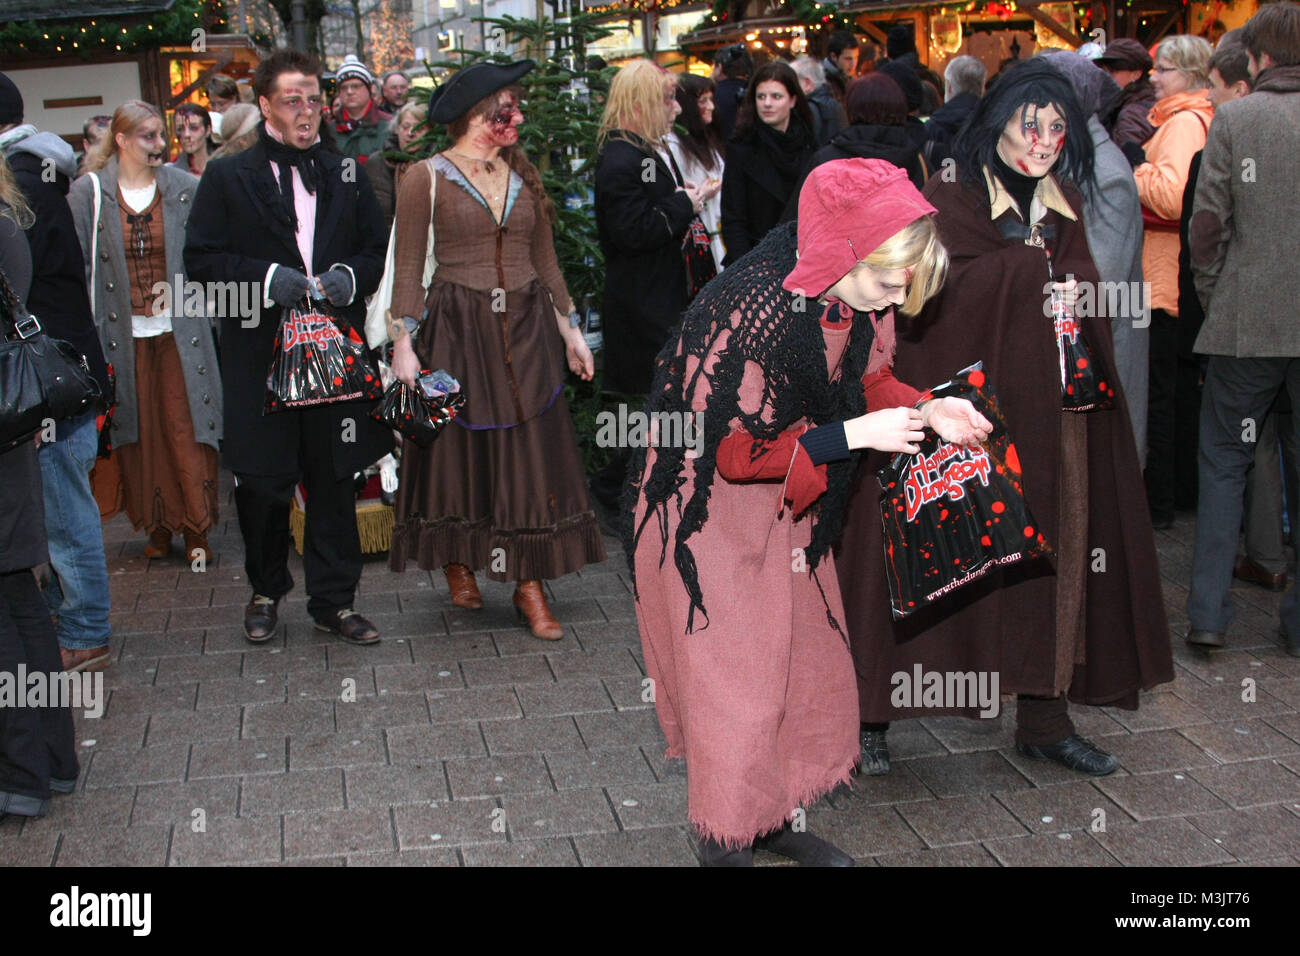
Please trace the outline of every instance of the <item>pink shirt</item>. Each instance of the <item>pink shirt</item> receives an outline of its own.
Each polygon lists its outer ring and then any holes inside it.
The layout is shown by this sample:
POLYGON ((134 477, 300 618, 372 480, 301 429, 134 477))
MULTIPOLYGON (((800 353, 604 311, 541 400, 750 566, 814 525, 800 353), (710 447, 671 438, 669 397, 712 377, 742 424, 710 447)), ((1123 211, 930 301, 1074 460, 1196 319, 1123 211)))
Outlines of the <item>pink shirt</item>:
MULTIPOLYGON (((305 268, 305 272, 308 277, 313 277, 314 222, 316 213, 316 196, 308 192, 296 166, 290 167, 292 179, 295 208, 297 221, 296 240, 305 268)), ((283 137, 275 127, 268 123, 265 127, 269 136, 278 142, 283 143, 283 137)), ((279 185, 279 170, 275 163, 271 163, 272 173, 279 185)))

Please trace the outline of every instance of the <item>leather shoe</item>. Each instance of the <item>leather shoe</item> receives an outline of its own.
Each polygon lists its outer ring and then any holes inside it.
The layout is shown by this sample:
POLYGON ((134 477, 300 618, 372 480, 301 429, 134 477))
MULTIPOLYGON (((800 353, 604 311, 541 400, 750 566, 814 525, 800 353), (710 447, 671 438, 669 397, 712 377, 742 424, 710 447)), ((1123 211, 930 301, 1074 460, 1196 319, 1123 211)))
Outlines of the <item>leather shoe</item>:
POLYGON ((1194 648, 1206 650, 1220 649, 1224 647, 1226 642, 1223 634, 1203 629, 1189 628, 1185 636, 1186 643, 1194 648))
POLYGON ((1032 745, 1017 743, 1016 750, 1020 754, 1031 759, 1053 761, 1075 770, 1096 776, 1103 776, 1114 772, 1119 766, 1118 758, 1102 750, 1085 738, 1074 734, 1053 745, 1032 745))
POLYGON ((200 557, 205 566, 211 559, 211 553, 205 533, 194 533, 186 531, 183 535, 185 547, 185 560, 191 562, 200 557), (200 551, 202 555, 196 555, 196 551, 200 551))
POLYGON ((149 558, 163 558, 169 554, 173 535, 169 530, 162 528, 156 528, 150 534, 144 550, 144 555, 149 558))
POLYGON ((82 649, 69 649, 60 647, 61 662, 63 670, 68 673, 91 672, 103 671, 110 666, 111 658, 110 648, 107 644, 101 647, 82 649))
POLYGON ((565 632, 553 616, 547 604, 540 581, 534 580, 521 580, 517 584, 513 599, 518 618, 526 620, 532 634, 539 639, 550 640, 560 640, 565 632))
POLYGON ((886 731, 862 730, 860 736, 862 757, 859 773, 863 775, 883 775, 890 772, 890 755, 886 739, 886 731))
POLYGON ((1285 590, 1287 582, 1287 575, 1285 570, 1277 573, 1270 573, 1247 556, 1240 556, 1234 567, 1234 578, 1256 584, 1271 591, 1278 592, 1285 590))
POLYGON ((317 630, 336 634, 348 643, 366 645, 378 643, 381 639, 379 630, 370 622, 353 609, 343 609, 324 620, 317 619, 314 624, 317 630))
POLYGON ((701 867, 753 867, 753 846, 745 846, 735 849, 728 849, 723 845, 711 839, 703 839, 698 842, 701 867))
POLYGON ((483 608, 483 602, 473 572, 465 564, 449 563, 443 569, 449 586, 452 603, 458 607, 475 610, 483 608))
POLYGON ((829 843, 807 832, 796 832, 787 824, 781 829, 757 838, 754 842, 754 848, 778 854, 797 861, 802 865, 818 867, 855 867, 853 858, 829 843))
POLYGON ((244 617, 244 629, 247 640, 253 643, 261 643, 270 639, 276 632, 278 620, 277 613, 278 600, 254 593, 251 601, 246 607, 244 617))

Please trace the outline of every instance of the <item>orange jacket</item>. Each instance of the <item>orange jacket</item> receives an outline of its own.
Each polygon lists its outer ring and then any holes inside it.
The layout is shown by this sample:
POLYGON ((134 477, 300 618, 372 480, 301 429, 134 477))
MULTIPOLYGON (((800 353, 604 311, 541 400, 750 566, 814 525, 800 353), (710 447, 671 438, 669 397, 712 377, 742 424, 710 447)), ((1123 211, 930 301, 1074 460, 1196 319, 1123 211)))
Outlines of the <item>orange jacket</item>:
MULTIPOLYGON (((1182 212, 1182 201, 1192 157, 1204 147, 1214 108, 1203 90, 1190 90, 1158 100, 1148 114, 1157 131, 1144 145, 1147 160, 1134 171, 1139 197, 1143 206, 1162 218, 1178 221, 1182 212)), ((1147 228, 1144 235, 1143 256, 1143 274, 1151 289, 1151 307, 1178 315, 1178 273, 1179 235, 1176 230, 1162 230, 1147 228)))

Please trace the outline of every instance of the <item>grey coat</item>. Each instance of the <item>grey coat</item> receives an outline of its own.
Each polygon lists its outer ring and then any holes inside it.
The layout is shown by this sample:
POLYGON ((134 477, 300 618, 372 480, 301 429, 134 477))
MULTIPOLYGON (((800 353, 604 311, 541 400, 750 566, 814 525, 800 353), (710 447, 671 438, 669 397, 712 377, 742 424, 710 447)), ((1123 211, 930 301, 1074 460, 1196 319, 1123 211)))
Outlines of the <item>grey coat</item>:
MULTIPOLYGON (((117 193, 118 161, 115 157, 100 170, 78 178, 71 188, 69 200, 86 263, 88 284, 94 282, 94 317, 107 361, 113 365, 116 376, 118 406, 113 419, 113 440, 115 445, 139 442, 137 396, 128 273, 117 193), (102 189, 102 205, 98 224, 92 223, 94 195, 90 176, 99 176, 102 189), (92 233, 96 228, 99 234, 98 257, 92 261, 92 233)), ((218 449, 223 435, 222 386, 209 315, 187 316, 172 308, 173 335, 181 360, 195 440, 218 449)), ((162 166, 155 171, 156 184, 161 194, 167 281, 174 284, 176 275, 185 276, 183 256, 186 225, 198 179, 176 167, 162 166)))
MULTIPOLYGON (((1126 283, 1129 295, 1112 301, 1128 302, 1127 314, 1110 316, 1117 375, 1124 389, 1141 467, 1145 466, 1148 398, 1149 310, 1146 306, 1147 296, 1141 293, 1143 280, 1142 260, 1143 230, 1140 202, 1131 165, 1094 114, 1088 122, 1095 148, 1096 192, 1084 200, 1085 232, 1092 257, 1103 283, 1126 283)), ((1111 301, 1108 296, 1099 294, 1093 301, 1111 301)))
POLYGON ((1197 353, 1245 358, 1300 357, 1300 326, 1295 317, 1300 294, 1300 273, 1294 256, 1300 245, 1300 219, 1296 204, 1300 186, 1300 66, 1273 67, 1258 74, 1254 93, 1216 108, 1204 151, 1189 231, 1191 262, 1197 291, 1207 315, 1194 347, 1197 353))

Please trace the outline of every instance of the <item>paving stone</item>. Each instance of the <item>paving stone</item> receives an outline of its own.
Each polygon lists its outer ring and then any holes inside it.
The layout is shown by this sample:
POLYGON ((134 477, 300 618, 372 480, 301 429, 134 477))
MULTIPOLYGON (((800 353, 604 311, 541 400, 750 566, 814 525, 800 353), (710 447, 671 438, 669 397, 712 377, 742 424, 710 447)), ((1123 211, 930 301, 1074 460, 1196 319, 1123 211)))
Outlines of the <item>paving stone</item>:
POLYGON ((1189 702, 1213 721, 1242 720, 1295 709, 1295 704, 1288 704, 1279 694, 1285 693, 1287 681, 1271 681, 1256 684, 1255 700, 1243 701, 1242 696, 1245 690, 1240 684, 1208 687, 1179 691, 1178 696, 1189 702))
POLYGON ((423 765, 431 761, 435 763, 451 758, 486 755, 486 748, 478 725, 470 723, 426 727, 420 726, 392 728, 385 731, 388 743, 389 756, 393 765, 404 764, 423 765))
POLYGON ((1192 776, 1217 796, 1234 808, 1240 808, 1271 803, 1292 803, 1300 801, 1300 777, 1277 760, 1265 759, 1190 771, 1192 776))
POLYGON ((503 657, 573 651, 581 651, 581 646, 574 635, 573 627, 564 627, 564 634, 559 640, 544 640, 534 637, 529 631, 522 629, 507 631, 491 631, 490 635, 498 656, 503 657))
POLYGON ((887 733, 887 744, 891 753, 891 761, 904 760, 917 757, 946 755, 949 751, 916 719, 893 722, 887 733))
POLYGON ((1116 825, 1094 835, 1097 842, 1108 852, 1126 866, 1200 866, 1221 863, 1232 862, 1233 858, 1210 838, 1194 827, 1183 817, 1116 825))
POLYGON ((304 735, 295 735, 289 738, 288 749, 290 770, 317 768, 366 766, 386 763, 387 759, 382 732, 374 729, 353 733, 339 733, 304 735))
POLYGON ((167 862, 169 831, 167 826, 154 826, 69 828, 64 829, 55 862, 55 866, 74 867, 99 866, 115 867, 134 866, 163 866, 167 862))
MULTIPOLYGON (((1013 749, 1001 751, 1003 757, 1036 786, 1048 786, 1079 781, 1083 775, 1079 772, 1047 759, 1038 760, 1021 755, 1013 749)), ((1129 773, 1122 765, 1111 776, 1125 776, 1129 773)), ((1109 746, 1109 739, 1103 749, 1109 746)))
POLYGON ((571 841, 566 838, 556 838, 507 843, 468 846, 462 851, 466 866, 485 867, 515 866, 540 867, 578 867, 579 863, 571 841))
POLYGON ((150 824, 171 824, 188 827, 195 821, 194 811, 201 808, 206 818, 237 816, 240 785, 237 778, 225 777, 174 783, 143 785, 136 790, 134 807, 131 817, 131 825, 150 824))
POLYGON ((508 793, 549 792, 553 790, 551 779, 540 755, 534 754, 453 759, 444 762, 452 796, 458 799, 492 797, 508 793))
POLYGON ((404 804, 447 800, 450 796, 446 776, 441 766, 359 766, 345 770, 347 807, 386 807, 404 804))
POLYGON ((1086 831, 1076 830, 1050 833, 1041 833, 1022 838, 988 841, 983 845, 1004 866, 1033 866, 1076 867, 1119 866, 1118 862, 1086 831))
POLYGON ((1260 861, 1285 854, 1300 855, 1300 818, 1279 806, 1274 805, 1193 815, 1186 819, 1239 861, 1248 862, 1260 861))
POLYGON ((588 652, 617 645, 621 645, 631 648, 640 648, 642 644, 638 627, 635 621, 621 621, 612 623, 585 623, 572 627, 583 649, 588 652))
POLYGON ((243 667, 241 676, 248 678, 283 676, 300 672, 325 672, 327 662, 325 647, 307 648, 294 648, 287 652, 280 648, 272 648, 246 652, 242 657, 243 667))
POLYGON ((922 718, 921 725, 951 753, 968 753, 995 750, 1014 745, 1014 719, 1000 713, 997 717, 975 720, 960 717, 922 718))
POLYGON ((393 809, 400 850, 405 851, 411 849, 505 842, 506 838, 505 816, 496 800, 459 800, 397 807, 393 809))
POLYGON ((642 671, 628 646, 599 646, 591 650, 552 653, 547 655, 557 679, 561 681, 622 676, 642 676, 642 671))
MULTIPOLYGON (((640 748, 624 747, 615 749, 585 750, 546 754, 546 761, 558 790, 584 789, 610 786, 650 784, 657 781, 640 748)), ((676 779, 684 782, 684 776, 676 779)))
POLYGON ((629 710, 654 709, 654 700, 643 699, 650 696, 648 678, 636 677, 620 677, 618 678, 605 678, 602 682, 617 710, 629 710))
POLYGON ((289 674, 285 686, 286 700, 315 699, 341 701, 345 692, 357 699, 377 697, 373 668, 362 667, 355 670, 303 671, 289 674))
POLYGON ((240 817, 288 814, 310 810, 339 809, 344 808, 343 787, 343 770, 336 768, 291 771, 282 775, 250 777, 243 782, 240 803, 240 817))
MULTIPOLYGON (((471 634, 437 635, 425 638, 411 638, 410 645, 413 658, 416 663, 436 663, 446 661, 486 658, 495 658, 498 654, 497 648, 493 641, 491 633, 486 631, 471 634)), ((528 635, 535 643, 543 643, 528 635)))
POLYGON ((399 642, 390 638, 374 645, 360 646, 343 643, 336 637, 334 643, 327 645, 328 669, 344 671, 367 669, 380 665, 396 665, 412 663, 410 642, 399 642))
POLYGON ((164 631, 167 627, 169 610, 144 610, 129 612, 110 612, 109 621, 111 633, 119 636, 164 631))
POLYGON ((91 762, 89 774, 86 779, 86 786, 93 788, 126 786, 144 783, 184 780, 190 745, 182 743, 137 749, 97 749, 91 762))
POLYGON ((685 831, 678 827, 579 836, 572 839, 583 865, 599 867, 626 866, 675 866, 698 867, 699 862, 685 831))
POLYGON ((1222 801, 1187 774, 1164 771, 1109 779, 1105 778, 1096 780, 1096 786, 1125 810, 1129 815, 1138 820, 1185 815, 1191 813, 1222 809, 1222 801))
POLYGON ((19 821, 11 819, 5 822, 0 822, 0 866, 9 867, 50 867, 53 863, 55 851, 61 839, 61 830, 55 829, 33 830, 29 833, 20 833, 19 821))
POLYGON ((189 827, 174 827, 169 866, 206 866, 242 863, 277 862, 282 859, 282 823, 279 817, 254 817, 250 818, 209 818, 205 832, 196 833, 189 827))
POLYGON ((1124 771, 1132 775, 1164 770, 1178 770, 1199 766, 1214 766, 1216 761, 1178 731, 1170 730, 1159 730, 1132 734, 1127 733, 1108 737, 1103 741, 1097 741, 1098 745, 1118 758, 1124 771))
POLYGON ((1222 650, 1208 657, 1198 652, 1193 652, 1179 659, 1180 666, 1207 683, 1229 682, 1238 687, 1243 678, 1249 677, 1259 680, 1282 676, 1282 672, 1271 666, 1260 656, 1252 652, 1236 650, 1222 650))
POLYGON ((1265 692, 1285 705, 1286 709, 1294 710, 1300 706, 1300 678, 1288 678, 1284 679, 1262 681, 1259 686, 1265 692))
POLYGON ((122 659, 142 658, 157 659, 170 656, 190 657, 202 654, 204 646, 204 630, 179 631, 168 633, 156 632, 124 633, 115 629, 113 633, 113 643, 120 641, 120 655, 122 659))
POLYGON ((662 783, 627 783, 609 786, 607 792, 622 830, 630 830, 685 825, 687 818, 687 788, 685 780, 675 780, 662 783))
POLYGON ((892 761, 890 773, 877 776, 855 775, 849 786, 837 789, 831 796, 831 802, 840 808, 857 805, 862 807, 904 803, 919 800, 929 800, 935 797, 910 768, 911 761, 892 761))
POLYGON ((895 808, 917 834, 931 847, 1024 835, 1028 832, 1013 815, 989 796, 981 794, 905 804, 895 808))
POLYGON ((396 850, 395 834, 388 810, 383 808, 314 811, 286 816, 284 820, 284 846, 286 858, 327 856, 333 854, 355 854, 396 850))
POLYGON ((925 845, 894 808, 861 806, 846 810, 819 809, 808 812, 806 819, 807 832, 826 840, 855 858, 922 849, 925 845))
POLYGON ((150 716, 146 741, 147 746, 154 746, 212 740, 238 740, 241 723, 241 708, 236 706, 196 711, 173 710, 156 712, 150 716))
POLYGON ((379 693, 420 693, 461 689, 466 685, 456 662, 398 665, 377 665, 374 669, 376 685, 379 693))
POLYGON ((1090 829, 1100 821, 1106 826, 1117 822, 1129 822, 1132 818, 1118 805, 1098 790, 1090 781, 1077 781, 1046 787, 996 793, 994 797, 1032 831, 1050 833, 1071 830, 1090 829))
POLYGON ((644 744, 664 745, 664 738, 654 710, 579 715, 574 718, 587 748, 593 749, 634 746, 644 744))
MULTIPOLYGON (((115 687, 149 686, 155 685, 159 669, 158 664, 160 659, 144 657, 122 659, 119 655, 121 648, 110 646, 111 669, 106 674, 105 689, 110 691, 115 687)), ((166 683, 184 683, 184 680, 171 680, 166 683)))
POLYGON ((247 776, 257 774, 283 774, 287 768, 287 737, 273 737, 253 740, 246 739, 230 742, 207 742, 194 744, 189 766, 188 780, 230 776, 247 776))
MULTIPOLYGON (((1300 753, 1300 742, 1295 741, 1271 727, 1262 719, 1240 720, 1188 728, 1183 733, 1216 760, 1223 763, 1300 753)), ((1197 764, 1186 764, 1189 768, 1197 764)))
POLYGON ((539 794, 507 794, 502 798, 507 822, 512 841, 558 836, 571 836, 590 833, 616 831, 618 827, 604 792, 599 789, 539 794))
POLYGON ((1176 729, 1194 724, 1211 722, 1211 718, 1182 698, 1171 693, 1158 693, 1145 696, 1137 711, 1128 711, 1115 708, 1106 708, 1106 713, 1132 732, 1163 729, 1176 729))
POLYGON ((1267 724, 1286 735, 1291 740, 1300 742, 1300 714, 1274 714, 1264 719, 1267 724))
POLYGON ((931 757, 917 758, 908 762, 908 766, 932 792, 941 797, 1025 788, 1031 783, 996 751, 952 755, 948 757, 931 757))
POLYGON ((112 828, 129 825, 135 790, 134 786, 122 786, 96 789, 82 790, 66 795, 56 795, 52 800, 49 812, 45 818, 29 818, 24 823, 24 834, 45 828, 55 829, 100 826, 112 828))
POLYGON ((150 715, 142 714, 129 714, 114 719, 106 716, 99 718, 86 718, 80 710, 73 713, 78 755, 84 764, 95 749, 119 749, 126 750, 137 749, 143 746, 150 715))
POLYGON ((424 694, 392 694, 380 697, 359 697, 352 702, 338 701, 334 703, 336 727, 340 733, 356 732, 361 729, 415 725, 428 725, 429 717, 424 694))
POLYGON ((924 867, 975 867, 998 866, 997 859, 981 846, 977 844, 966 844, 894 854, 885 854, 873 858, 878 866, 924 867))
POLYGON ((120 687, 112 690, 105 713, 108 717, 115 717, 138 713, 150 713, 166 710, 194 710, 198 683, 185 683, 162 686, 142 686, 120 687))
POLYGON ((159 686, 196 681, 202 682, 239 677, 241 662, 239 658, 233 655, 196 655, 164 657, 158 659, 155 683, 159 686))
POLYGON ((332 702, 296 700, 284 703, 267 703, 251 704, 245 707, 242 735, 245 739, 285 735, 326 733, 336 730, 332 702))
POLYGON ((452 848, 444 849, 416 849, 393 853, 355 854, 347 857, 347 867, 459 867, 461 864, 457 849, 452 848))
POLYGON ((495 756, 500 755, 547 751, 583 750, 583 740, 574 724, 574 717, 542 717, 512 721, 487 721, 482 724, 482 731, 487 743, 489 753, 495 756))
POLYGON ((523 714, 514 689, 508 685, 465 689, 431 690, 425 695, 431 722, 435 724, 451 723, 469 720, 498 720, 519 719, 523 714))
POLYGON ((547 685, 520 685, 516 691, 526 717, 540 717, 597 712, 610 712, 613 708, 613 702, 600 681, 573 681, 547 685))
POLYGON ((544 656, 519 655, 514 657, 470 659, 460 662, 467 686, 472 687, 499 684, 516 685, 526 683, 552 683, 555 679, 544 656))

